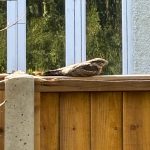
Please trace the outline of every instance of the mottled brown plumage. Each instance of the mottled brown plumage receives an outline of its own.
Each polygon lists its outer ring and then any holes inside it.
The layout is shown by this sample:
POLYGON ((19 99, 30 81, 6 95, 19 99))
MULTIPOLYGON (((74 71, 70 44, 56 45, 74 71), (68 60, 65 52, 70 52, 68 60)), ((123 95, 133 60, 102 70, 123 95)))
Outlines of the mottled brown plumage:
POLYGON ((106 65, 109 64, 107 63, 109 62, 104 59, 100 58, 97 58, 87 61, 77 64, 72 65, 65 67, 54 70, 49 70, 43 73, 44 76, 64 76, 81 77, 85 77, 98 75, 102 72, 102 68, 106 65))

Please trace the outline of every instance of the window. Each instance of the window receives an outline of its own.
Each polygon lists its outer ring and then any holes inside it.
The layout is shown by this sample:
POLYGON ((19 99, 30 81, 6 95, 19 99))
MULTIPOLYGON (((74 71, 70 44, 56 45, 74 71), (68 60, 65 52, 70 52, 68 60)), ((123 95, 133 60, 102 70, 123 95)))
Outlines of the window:
MULTIPOLYGON (((105 0, 81 0, 51 0, 53 1, 45 0, 46 1, 39 0, 31 1, 27 0, 27 6, 25 1, 8 1, 8 7, 13 9, 14 11, 7 9, 8 17, 8 22, 13 11, 15 12, 13 17, 19 21, 14 25, 14 29, 12 32, 8 32, 8 35, 14 35, 15 37, 14 46, 14 53, 12 50, 12 45, 8 44, 8 49, 9 49, 7 54, 8 60, 10 60, 9 56, 13 56, 15 61, 11 60, 7 65, 13 68, 12 64, 15 62, 14 70, 20 69, 19 64, 24 66, 26 69, 26 61, 27 63, 27 71, 51 69, 57 68, 61 67, 65 65, 65 58, 67 65, 78 62, 97 57, 102 57, 110 61, 105 74, 121 74, 121 1, 117 0, 113 1, 105 0), (27 12, 27 20, 21 17, 27 12), (25 30, 27 26, 27 37, 25 30), (25 46, 21 48, 21 44, 25 46), (28 39, 26 44, 25 39, 28 39), (25 49, 28 51, 25 54, 25 49), (64 42, 66 37, 66 43, 64 42), (87 44, 85 43, 87 38, 87 44), (26 59, 26 54, 27 56, 27 61, 26 59), (19 18, 15 18, 16 16, 19 18), (9 52, 10 48, 11 52, 9 52), (22 40, 21 35, 23 38, 22 40)), ((8 36, 7 41, 9 43, 12 39, 8 36)))
POLYGON ((63 0, 56 0, 58 1, 50 0, 47 0, 43 1, 27 1, 27 68, 28 72, 36 70, 40 71, 48 69, 53 69, 57 68, 62 67, 65 65, 65 1, 63 0))
POLYGON ((122 72, 122 38, 121 17, 121 0, 87 0, 87 59, 91 59, 97 57, 101 57, 106 59, 110 62, 109 63, 105 71, 105 74, 121 74, 122 72))

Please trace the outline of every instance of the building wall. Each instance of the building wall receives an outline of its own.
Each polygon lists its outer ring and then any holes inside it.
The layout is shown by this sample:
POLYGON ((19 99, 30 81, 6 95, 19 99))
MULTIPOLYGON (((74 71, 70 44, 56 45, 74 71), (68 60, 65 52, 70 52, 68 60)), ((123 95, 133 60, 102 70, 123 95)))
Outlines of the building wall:
POLYGON ((132 0, 131 7, 131 33, 127 36, 131 36, 128 38, 132 40, 128 42, 131 42, 130 46, 128 50, 129 51, 131 52, 130 57, 133 57, 130 62, 133 68, 132 67, 131 73, 141 74, 146 73, 150 73, 150 0, 132 0))

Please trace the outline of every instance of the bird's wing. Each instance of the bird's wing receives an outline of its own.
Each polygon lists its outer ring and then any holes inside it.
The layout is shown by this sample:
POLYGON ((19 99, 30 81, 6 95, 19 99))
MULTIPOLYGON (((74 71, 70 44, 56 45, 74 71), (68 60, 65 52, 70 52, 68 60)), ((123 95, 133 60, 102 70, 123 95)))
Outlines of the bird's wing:
POLYGON ((85 63, 85 64, 75 66, 75 67, 70 70, 69 71, 67 75, 70 76, 82 76, 80 77, 91 76, 98 75, 99 71, 98 67, 89 63, 85 63))

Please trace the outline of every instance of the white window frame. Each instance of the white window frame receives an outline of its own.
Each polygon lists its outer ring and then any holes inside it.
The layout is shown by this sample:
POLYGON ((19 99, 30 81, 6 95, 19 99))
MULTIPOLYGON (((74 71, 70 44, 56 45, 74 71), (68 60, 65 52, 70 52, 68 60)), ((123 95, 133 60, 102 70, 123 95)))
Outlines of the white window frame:
POLYGON ((26 71, 26 0, 7 0, 7 24, 8 28, 10 25, 11 27, 7 29, 7 72, 10 73, 11 73, 18 70, 26 71), (12 25, 14 26, 11 26, 12 25))
POLYGON ((72 64, 81 62, 86 60, 86 0, 65 0, 65 7, 66 25, 66 65, 70 65, 72 64))
POLYGON ((131 74, 133 70, 133 52, 132 37, 131 18, 131 13, 132 9, 131 0, 122 0, 122 71, 124 75, 127 74, 131 74))
MULTIPOLYGON (((11 24, 15 20, 19 20, 15 25, 7 30, 7 72, 10 73, 17 70, 21 70, 26 71, 26 0, 7 0, 7 25, 11 24)), ((70 65, 76 63, 87 60, 86 59, 86 0, 65 0, 66 32, 66 65, 70 65)), ((122 44, 123 62, 123 74, 128 74, 132 70, 132 66, 130 64, 132 58, 131 56, 132 50, 131 52, 132 44, 130 38, 131 29, 128 27, 131 27, 130 22, 131 24, 130 18, 131 8, 131 1, 123 0, 122 1, 122 40, 123 46, 122 44)))

